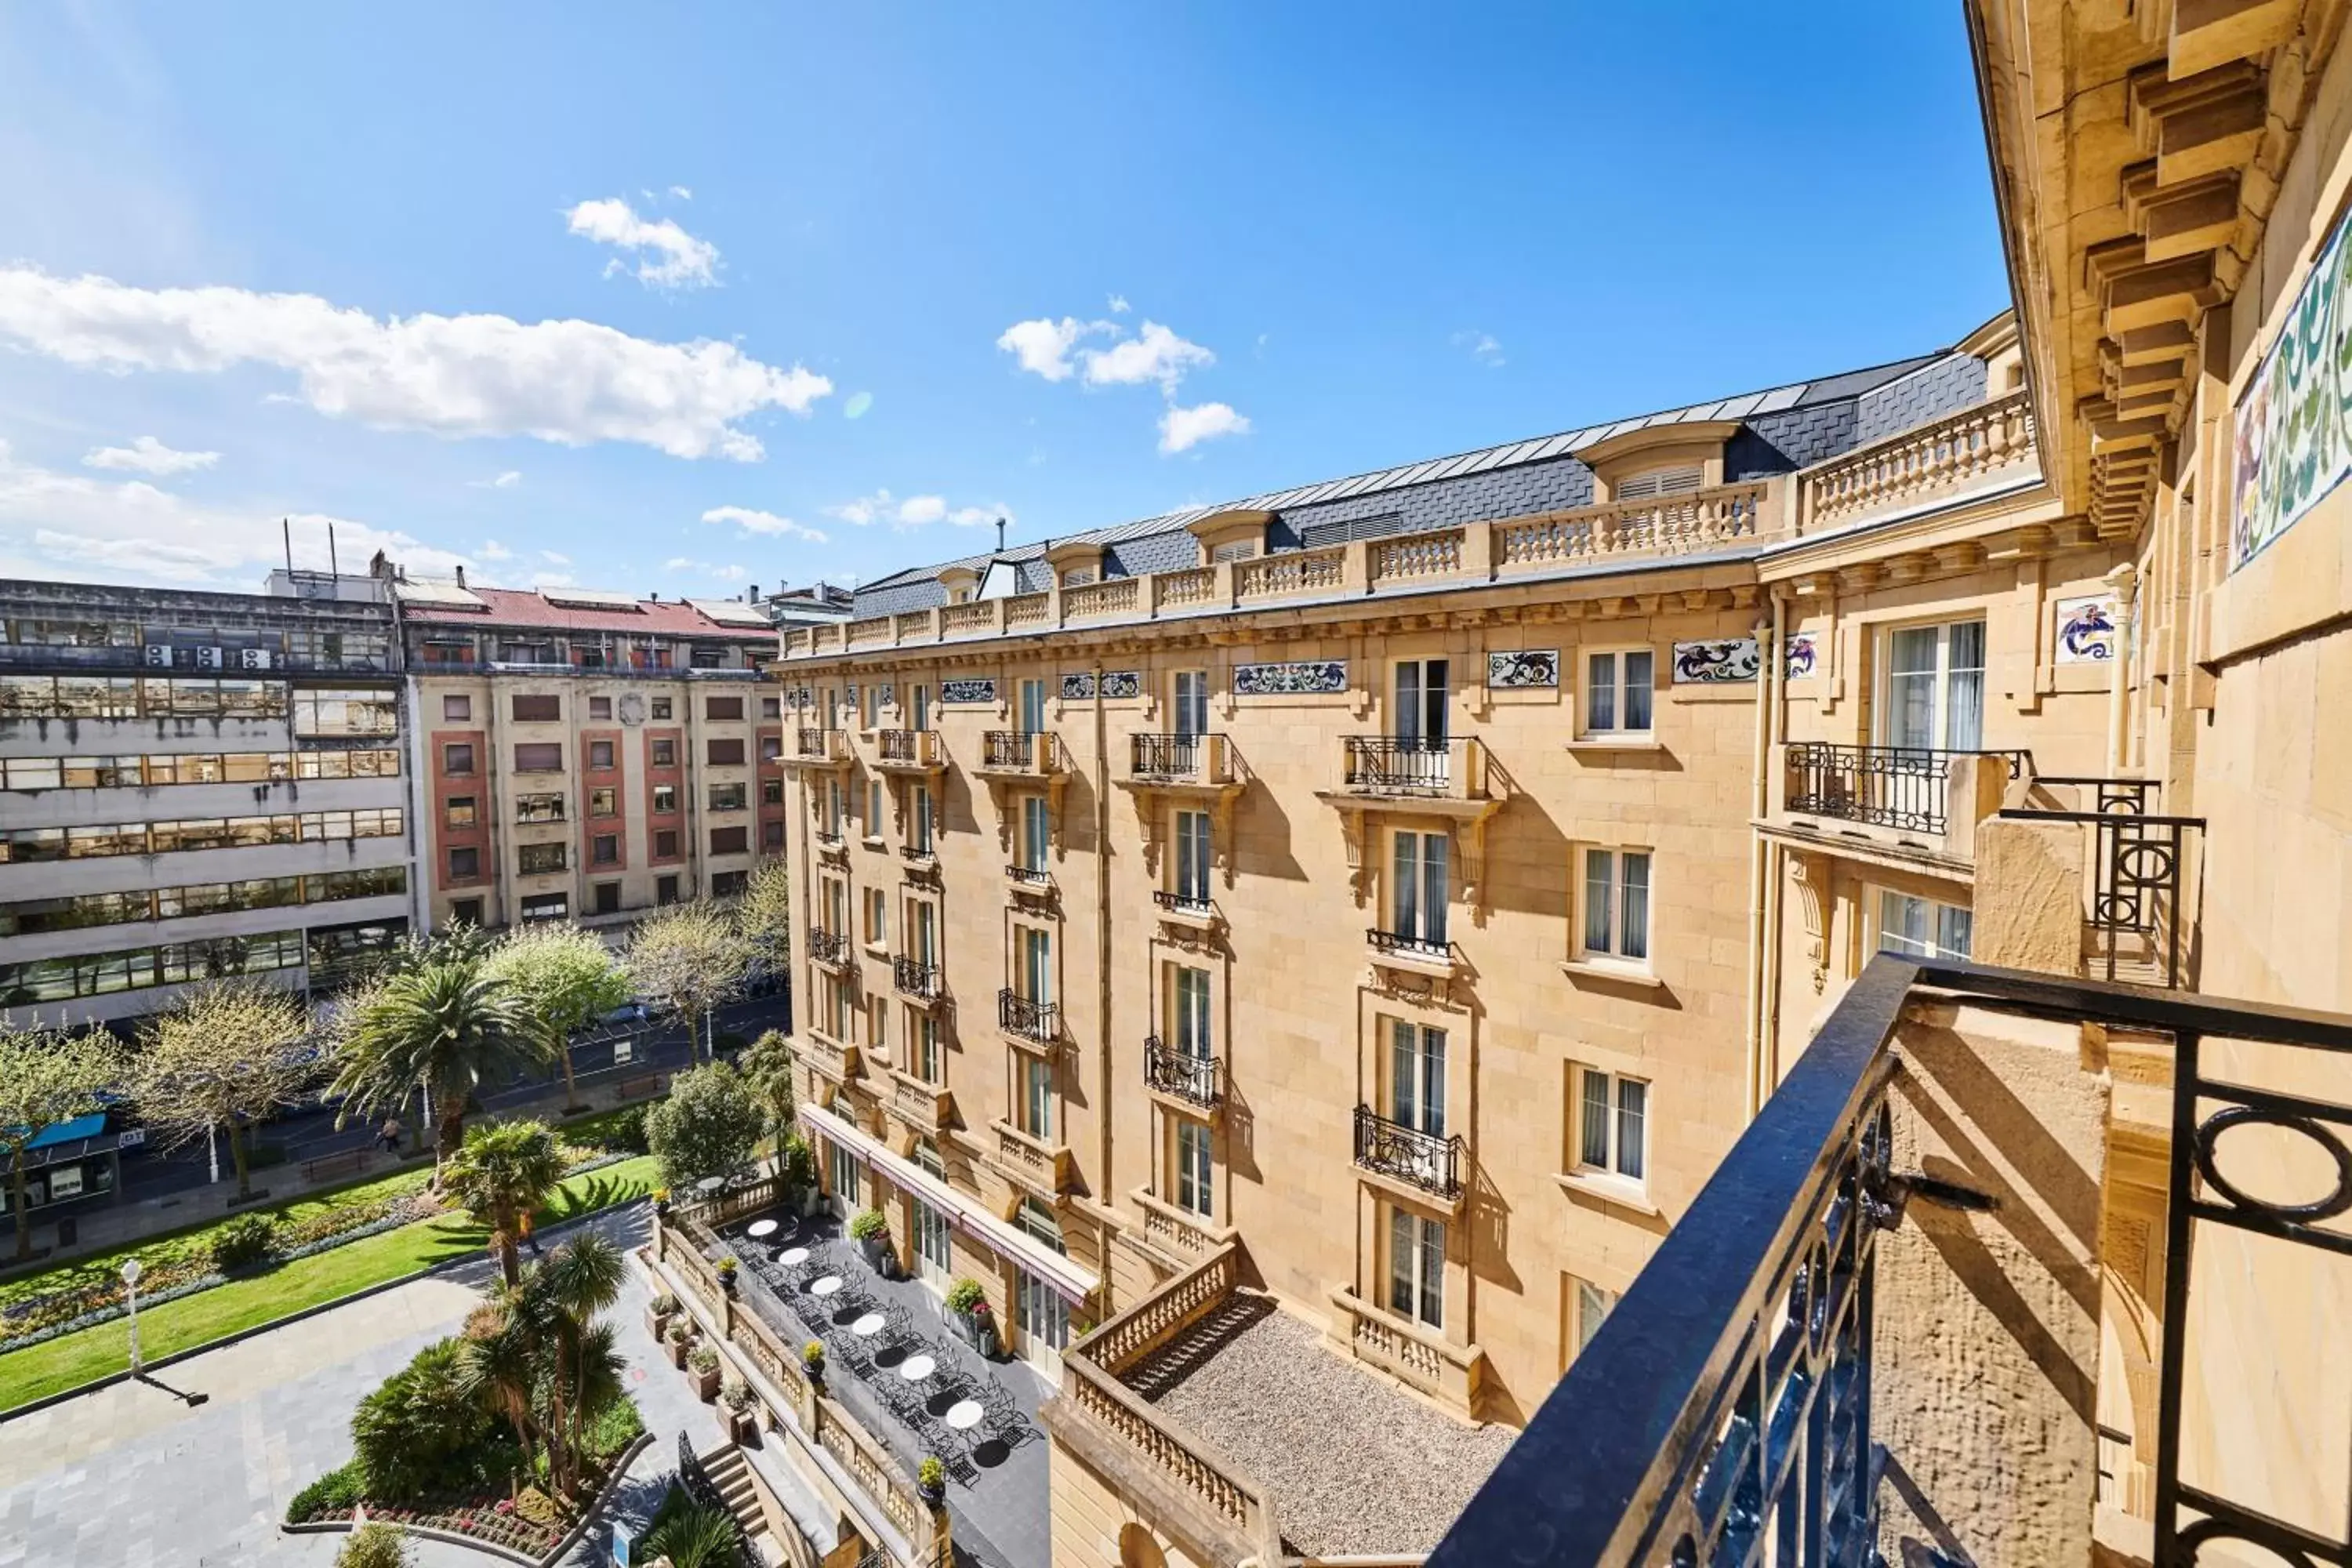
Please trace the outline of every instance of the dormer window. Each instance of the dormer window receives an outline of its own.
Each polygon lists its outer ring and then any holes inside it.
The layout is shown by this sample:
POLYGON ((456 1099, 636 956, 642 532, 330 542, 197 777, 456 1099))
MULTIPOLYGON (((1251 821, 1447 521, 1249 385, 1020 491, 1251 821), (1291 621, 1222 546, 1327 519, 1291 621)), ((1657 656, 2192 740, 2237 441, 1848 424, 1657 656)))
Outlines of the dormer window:
POLYGON ((1243 561, 1255 558, 1258 552, 1255 542, 1245 539, 1229 541, 1218 545, 1211 552, 1211 563, 1243 561))
POLYGON ((1690 463, 1654 468, 1629 476, 1618 481, 1614 488, 1616 499, 1622 500, 1641 500, 1692 492, 1703 488, 1704 471, 1701 464, 1690 463))
POLYGON ((1087 567, 1076 567, 1065 572, 1062 577, 1062 585, 1066 589, 1090 584, 1097 580, 1097 574, 1094 569, 1087 567))

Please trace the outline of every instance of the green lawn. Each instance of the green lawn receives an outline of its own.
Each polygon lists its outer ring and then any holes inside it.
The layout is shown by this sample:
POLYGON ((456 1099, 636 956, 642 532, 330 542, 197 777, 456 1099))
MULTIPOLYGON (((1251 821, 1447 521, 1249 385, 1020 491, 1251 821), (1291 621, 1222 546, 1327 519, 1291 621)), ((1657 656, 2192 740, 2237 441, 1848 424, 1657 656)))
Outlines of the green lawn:
MULTIPOLYGON (((419 1221, 141 1312, 142 1348, 150 1361, 203 1345, 451 1259, 480 1252, 487 1247, 486 1232, 458 1216, 419 1221)), ((0 1411, 121 1371, 127 1357, 127 1323, 119 1319, 0 1356, 0 1411)), ((568 1179, 539 1215, 540 1226, 642 1197, 658 1184, 658 1165, 651 1156, 641 1156, 568 1179)))

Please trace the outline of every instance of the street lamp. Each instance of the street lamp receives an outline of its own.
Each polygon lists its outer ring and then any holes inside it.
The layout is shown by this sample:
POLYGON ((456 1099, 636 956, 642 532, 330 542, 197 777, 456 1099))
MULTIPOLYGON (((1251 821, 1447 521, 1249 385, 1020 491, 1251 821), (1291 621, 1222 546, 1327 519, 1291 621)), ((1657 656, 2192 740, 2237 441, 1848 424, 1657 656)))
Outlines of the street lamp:
POLYGON ((130 1369, 134 1377, 143 1373, 138 1331, 136 1287, 142 1269, 138 1258, 133 1256, 122 1264, 121 1273, 127 1289, 130 1354, 130 1369))

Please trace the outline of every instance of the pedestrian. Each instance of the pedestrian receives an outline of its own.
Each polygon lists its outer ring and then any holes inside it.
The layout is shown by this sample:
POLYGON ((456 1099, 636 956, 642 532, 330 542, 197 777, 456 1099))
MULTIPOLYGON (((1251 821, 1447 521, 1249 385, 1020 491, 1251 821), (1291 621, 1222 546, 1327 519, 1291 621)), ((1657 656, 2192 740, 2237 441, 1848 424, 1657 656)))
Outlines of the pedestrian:
POLYGON ((403 1126, 395 1114, 387 1118, 379 1131, 377 1143, 386 1153, 398 1154, 403 1126))
POLYGON ((534 1257, 542 1256, 535 1236, 534 1220, 532 1215, 527 1212, 521 1217, 520 1226, 521 1237, 528 1248, 534 1257))

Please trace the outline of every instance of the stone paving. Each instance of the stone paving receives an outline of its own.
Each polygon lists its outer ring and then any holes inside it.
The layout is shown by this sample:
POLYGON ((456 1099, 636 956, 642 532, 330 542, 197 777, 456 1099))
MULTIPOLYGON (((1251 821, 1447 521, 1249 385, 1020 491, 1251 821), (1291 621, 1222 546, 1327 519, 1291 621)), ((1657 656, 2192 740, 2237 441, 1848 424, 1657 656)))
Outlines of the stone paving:
MULTIPOLYGON (((0 1568, 327 1568, 342 1536, 284 1536, 276 1527, 296 1491, 350 1457, 349 1417, 356 1401, 429 1342, 457 1331, 491 1271, 487 1263, 427 1278, 162 1369, 152 1384, 124 1383, 0 1426, 0 1568), (205 1393, 208 1403, 191 1408, 177 1394, 205 1393)), ((718 1420, 664 1361, 642 1327, 646 1295, 633 1270, 614 1310, 630 1365, 627 1381, 656 1438, 629 1470, 615 1511, 643 1521, 667 1491, 681 1429, 703 1450, 721 1440, 718 1420)), ((644 1242, 647 1215, 642 1204, 586 1221, 628 1247, 644 1242)), ((417 1542, 417 1568, 476 1567, 496 1560, 466 1549, 417 1542)), ((601 1528, 571 1558, 577 1568, 605 1561, 601 1528)))

